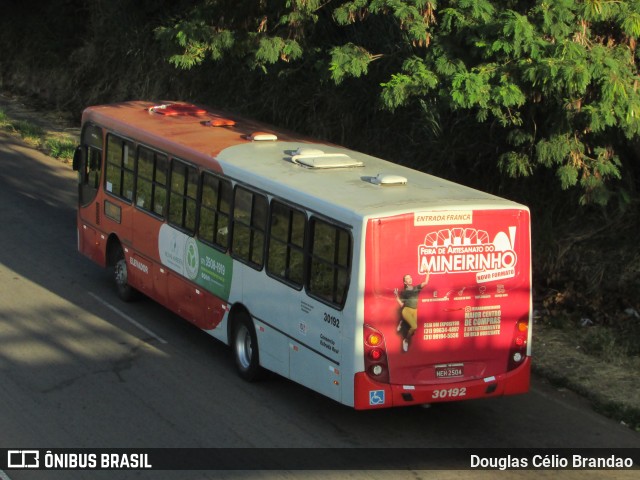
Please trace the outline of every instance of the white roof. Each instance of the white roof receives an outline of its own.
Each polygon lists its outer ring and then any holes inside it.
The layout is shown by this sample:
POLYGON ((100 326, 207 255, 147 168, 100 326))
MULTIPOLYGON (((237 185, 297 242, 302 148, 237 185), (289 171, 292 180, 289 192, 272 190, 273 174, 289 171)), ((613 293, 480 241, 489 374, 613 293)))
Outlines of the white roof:
POLYGON ((358 152, 324 144, 276 141, 247 143, 226 148, 216 156, 225 174, 273 194, 337 218, 347 215, 350 210, 355 217, 386 215, 428 210, 485 209, 522 207, 514 202, 358 152), (296 153, 301 148, 318 150, 333 159, 339 154, 363 164, 355 167, 311 168, 295 160, 296 153), (380 185, 380 174, 387 175, 394 179, 406 179, 406 184, 380 185))

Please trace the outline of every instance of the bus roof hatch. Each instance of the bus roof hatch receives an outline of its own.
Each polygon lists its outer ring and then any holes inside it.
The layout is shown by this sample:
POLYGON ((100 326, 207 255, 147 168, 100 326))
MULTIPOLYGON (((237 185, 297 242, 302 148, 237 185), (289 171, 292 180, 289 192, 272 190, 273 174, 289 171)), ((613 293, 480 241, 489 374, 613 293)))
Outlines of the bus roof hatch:
POLYGON ((291 156, 292 162, 308 168, 317 169, 343 168, 350 167, 360 167, 365 166, 363 162, 352 158, 343 153, 326 153, 320 149, 298 148, 291 156))

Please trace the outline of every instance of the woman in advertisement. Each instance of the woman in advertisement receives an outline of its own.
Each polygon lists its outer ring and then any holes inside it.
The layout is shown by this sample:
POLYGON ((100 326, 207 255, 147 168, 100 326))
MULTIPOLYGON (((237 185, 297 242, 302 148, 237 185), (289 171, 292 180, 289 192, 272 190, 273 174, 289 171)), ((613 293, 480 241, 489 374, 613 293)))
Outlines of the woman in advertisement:
POLYGON ((403 277, 404 288, 400 293, 397 287, 393 290, 397 301, 401 308, 401 319, 396 330, 403 336, 402 348, 403 352, 407 352, 412 338, 417 328, 417 314, 418 296, 421 290, 427 285, 429 278, 429 272, 427 272, 425 279, 421 284, 414 286, 412 276, 408 274, 403 277))

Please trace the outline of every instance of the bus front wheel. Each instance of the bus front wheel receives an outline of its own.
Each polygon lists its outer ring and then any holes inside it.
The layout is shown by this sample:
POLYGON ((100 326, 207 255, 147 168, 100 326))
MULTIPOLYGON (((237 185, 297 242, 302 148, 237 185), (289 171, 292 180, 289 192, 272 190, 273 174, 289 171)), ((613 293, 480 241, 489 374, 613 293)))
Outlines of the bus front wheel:
POLYGON ((232 346, 236 365, 239 375, 244 379, 248 381, 253 381, 258 380, 261 376, 261 368, 259 364, 259 358, 257 338, 253 324, 249 316, 242 313, 237 320, 233 330, 232 346))

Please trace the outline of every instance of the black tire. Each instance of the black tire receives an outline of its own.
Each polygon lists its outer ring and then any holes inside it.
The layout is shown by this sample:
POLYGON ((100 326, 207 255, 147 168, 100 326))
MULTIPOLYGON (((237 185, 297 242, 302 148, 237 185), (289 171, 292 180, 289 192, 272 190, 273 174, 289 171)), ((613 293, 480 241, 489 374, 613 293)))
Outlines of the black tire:
POLYGON ((122 248, 118 246, 117 250, 114 255, 114 279, 118 295, 121 300, 128 302, 135 300, 137 296, 137 290, 130 286, 128 282, 128 266, 122 248))
POLYGON ((259 355, 257 338, 253 324, 249 316, 245 314, 240 314, 236 319, 233 328, 232 339, 231 344, 238 373, 243 379, 250 382, 259 380, 262 376, 263 371, 259 363, 259 355))

